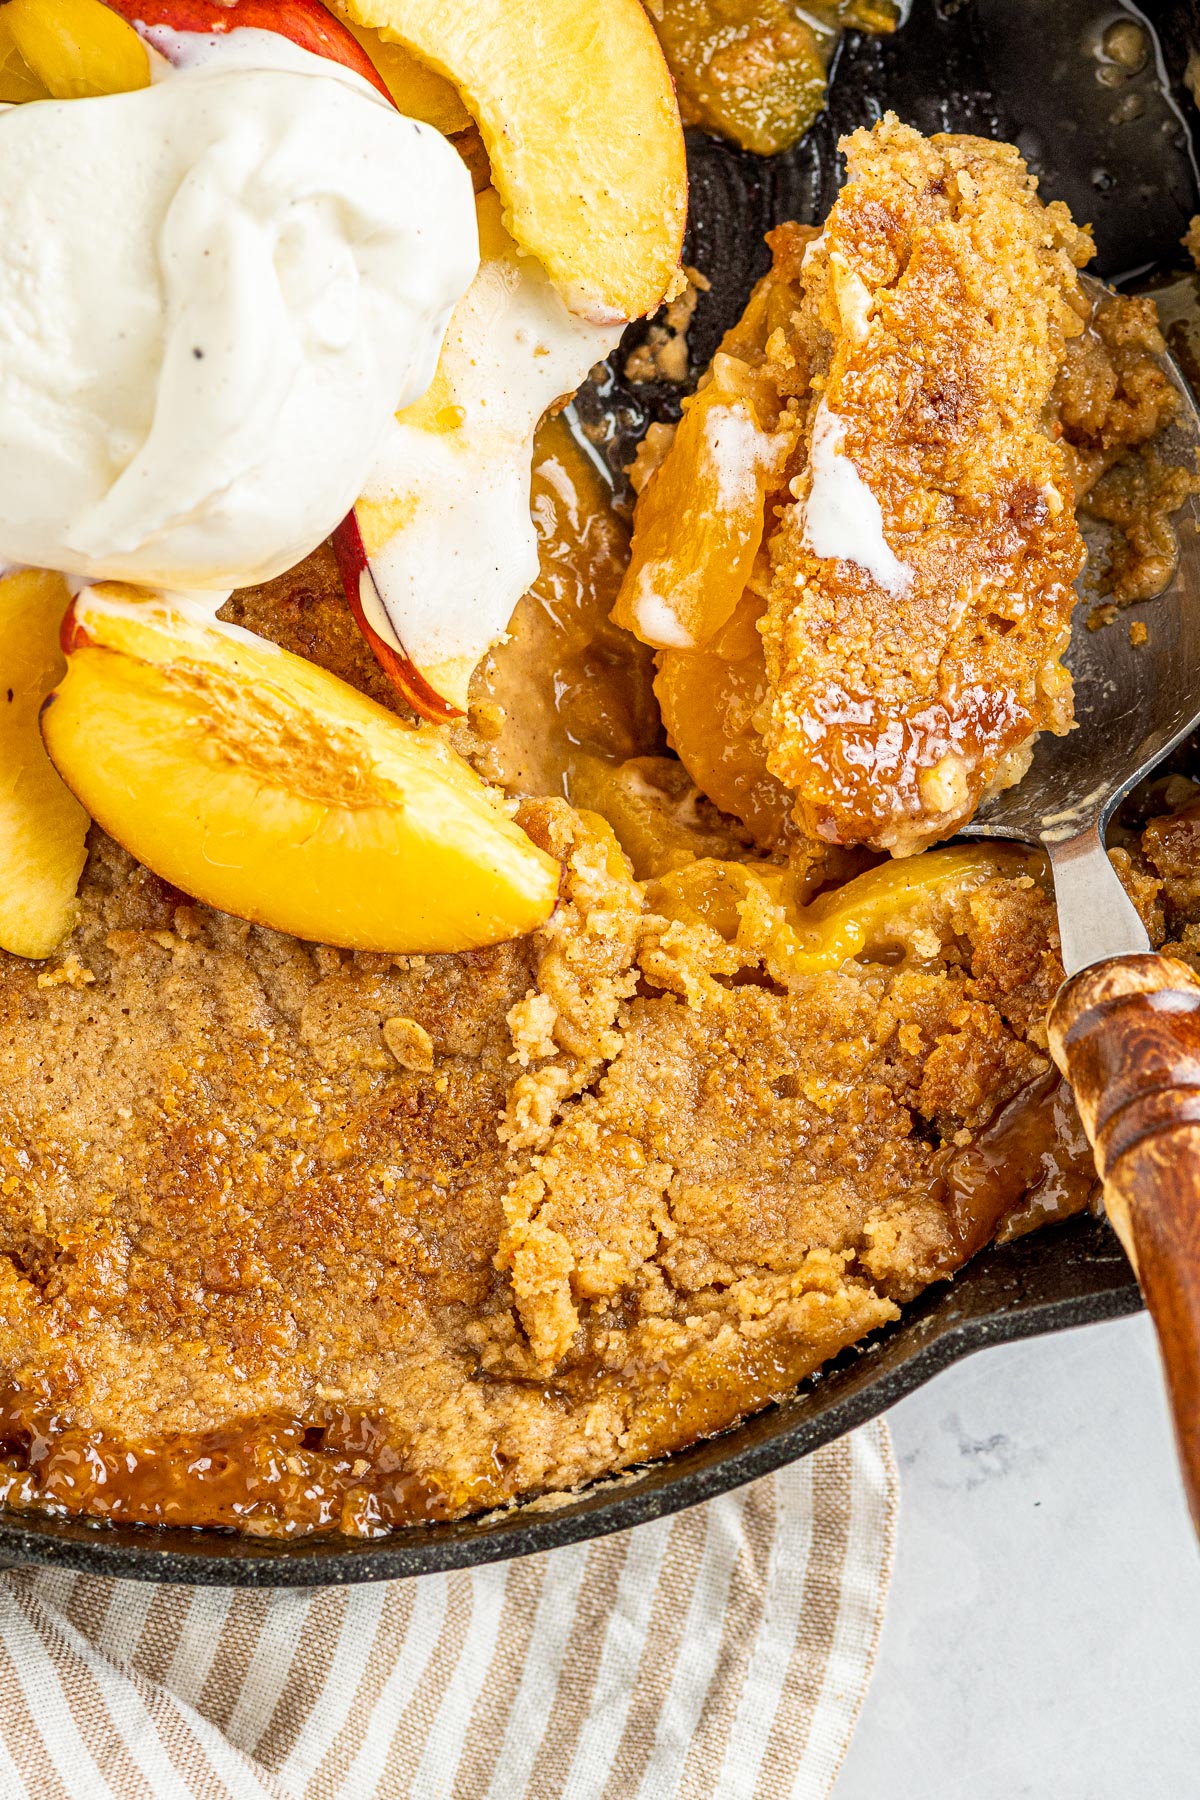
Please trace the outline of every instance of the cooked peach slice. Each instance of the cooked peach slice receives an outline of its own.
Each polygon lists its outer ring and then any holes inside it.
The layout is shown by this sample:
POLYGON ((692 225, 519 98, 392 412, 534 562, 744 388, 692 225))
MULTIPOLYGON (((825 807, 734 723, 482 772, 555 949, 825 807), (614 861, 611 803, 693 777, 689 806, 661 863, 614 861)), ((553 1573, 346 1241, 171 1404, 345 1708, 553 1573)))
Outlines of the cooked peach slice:
POLYGON ((614 609, 615 620, 647 644, 676 651, 702 648, 725 624, 741 600, 762 541, 766 493, 777 477, 786 440, 763 429, 755 400, 753 372, 737 358, 718 352, 708 382, 687 402, 672 444, 638 499, 630 563, 614 609))
POLYGON ((763 648, 756 624, 765 604, 748 590, 724 628, 700 651, 660 651, 654 688, 669 741, 697 787, 720 809, 741 821, 761 849, 777 848, 785 839, 794 796, 769 772, 759 718, 769 695, 763 648))
POLYGON ((0 578, 0 949, 34 960, 51 955, 74 921, 76 888, 84 862, 88 816, 58 776, 48 758, 38 730, 38 713, 46 696, 62 675, 64 665, 59 643, 59 625, 70 598, 61 576, 25 569, 0 578))
POLYGON ((653 882, 647 900, 653 912, 685 924, 709 926, 749 961, 761 958, 775 979, 786 983, 798 977, 833 972, 852 959, 904 952, 921 961, 923 932, 912 913, 930 901, 951 903, 998 874, 1039 873, 1041 855, 1018 845, 991 844, 943 848, 873 868, 803 904, 800 900, 794 869, 781 864, 700 859, 653 882))
POLYGON ((150 65, 146 48, 132 25, 102 0, 5 0, 3 22, 23 60, 51 97, 66 99, 90 97, 136 90, 150 84, 150 65))
POLYGON ((731 138, 742 148, 767 157, 788 149, 808 130, 824 104, 827 62, 834 40, 830 25, 786 0, 663 0, 651 10, 689 122, 731 138))
POLYGON ((489 188, 476 197, 481 261, 475 280, 454 311, 433 382, 421 399, 400 413, 365 494, 334 540, 350 604, 386 671, 416 710, 436 719, 465 710, 470 675, 488 648, 505 632, 517 603, 538 574, 537 536, 529 512, 534 431, 543 413, 558 398, 575 390, 593 364, 611 349, 618 333, 573 315, 537 260, 521 253, 504 228, 500 198, 489 188))
POLYGON ((788 477, 794 474, 804 406, 794 396, 806 386, 806 370, 771 362, 766 347, 788 325, 803 296, 803 266, 816 228, 789 223, 768 233, 773 265, 755 287, 742 317, 727 331, 696 394, 683 402, 683 417, 664 453, 661 438, 647 434, 633 475, 639 489, 630 562, 614 614, 619 623, 660 650, 702 650, 732 619, 753 576, 765 595, 769 578, 764 556, 754 574, 771 503, 790 500, 788 477))
POLYGON ((538 257, 572 309, 600 323, 628 320, 656 309, 677 276, 685 222, 687 188, 683 138, 672 83, 653 28, 638 0, 475 0, 449 5, 445 0, 331 0, 338 14, 403 46, 452 82, 480 127, 511 234, 523 250, 538 257))
POLYGON ((63 628, 68 672, 43 708, 42 733, 55 766, 99 824, 160 877, 221 910, 294 935, 347 948, 381 951, 460 952, 524 934, 543 922, 556 904, 559 867, 496 808, 471 770, 428 729, 414 729, 319 668, 245 632, 192 615, 169 600, 113 584, 91 590, 74 605, 63 628))

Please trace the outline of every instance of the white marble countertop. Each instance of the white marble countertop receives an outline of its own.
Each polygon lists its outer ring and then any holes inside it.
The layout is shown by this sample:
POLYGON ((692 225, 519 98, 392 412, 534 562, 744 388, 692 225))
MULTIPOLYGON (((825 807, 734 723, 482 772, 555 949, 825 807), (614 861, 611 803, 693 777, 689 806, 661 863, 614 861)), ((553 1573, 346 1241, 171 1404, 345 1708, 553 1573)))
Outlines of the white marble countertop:
POLYGON ((1176 1473, 1151 1326, 1144 1315, 977 1354, 904 1401, 889 1416, 903 1483, 896 1566, 876 1673, 833 1800, 1189 1800, 1200 1795, 1200 1561, 1176 1473))

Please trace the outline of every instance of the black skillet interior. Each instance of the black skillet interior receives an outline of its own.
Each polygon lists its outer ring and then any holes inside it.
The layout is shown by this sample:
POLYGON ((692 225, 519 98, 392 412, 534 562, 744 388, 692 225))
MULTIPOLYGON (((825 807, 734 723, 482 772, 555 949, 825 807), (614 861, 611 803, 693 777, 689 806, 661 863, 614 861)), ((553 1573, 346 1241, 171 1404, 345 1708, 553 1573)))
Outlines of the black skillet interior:
MULTIPOLYGON (((692 219, 687 258, 713 282, 699 307, 690 339, 697 364, 703 366, 767 262, 762 234, 782 218, 819 221, 838 189, 837 137, 889 109, 923 130, 960 130, 1017 141, 1042 179, 1043 194, 1067 200, 1075 216, 1095 224, 1098 274, 1115 281, 1183 265, 1179 240, 1200 202, 1190 126, 1195 112, 1182 81, 1191 42, 1200 42, 1200 0, 1166 0, 1145 10, 1087 0, 916 0, 905 28, 890 40, 848 35, 835 66, 827 112, 794 152, 767 162, 695 133, 691 139, 692 219), (1095 49, 1107 25, 1132 15, 1155 25, 1158 51, 1140 72, 1107 86, 1095 49)), ((949 1363, 983 1346, 1134 1312, 1141 1302, 1128 1265, 1105 1223, 1085 1216, 981 1254, 953 1282, 930 1291, 896 1324, 845 1355, 786 1402, 648 1469, 602 1484, 549 1509, 528 1507, 486 1519, 415 1528, 372 1543, 335 1538, 285 1544, 208 1532, 155 1531, 11 1516, 0 1520, 0 1558, 149 1580, 268 1586, 304 1586, 396 1578, 525 1554, 627 1527, 704 1500, 806 1453, 884 1410, 949 1363)), ((677 417, 679 392, 663 385, 630 389, 612 375, 578 402, 583 417, 607 427, 606 455, 618 473, 649 419, 677 417)))

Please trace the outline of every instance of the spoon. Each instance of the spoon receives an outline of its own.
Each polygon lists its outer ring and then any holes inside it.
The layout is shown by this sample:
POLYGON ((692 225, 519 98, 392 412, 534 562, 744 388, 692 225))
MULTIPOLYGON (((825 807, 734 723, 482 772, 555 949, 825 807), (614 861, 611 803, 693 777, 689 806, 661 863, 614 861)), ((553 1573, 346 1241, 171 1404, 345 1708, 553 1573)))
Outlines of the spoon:
MULTIPOLYGON (((1134 1267, 1159 1338, 1188 1502, 1200 1533, 1200 984, 1184 963, 1152 953, 1146 930, 1107 857, 1103 834, 1115 807, 1200 720, 1200 512, 1193 496, 1178 517, 1180 557, 1171 585, 1158 598, 1123 609, 1113 624, 1090 631, 1084 603, 1077 608, 1067 661, 1074 679, 1077 728, 1064 738, 1042 734, 1024 780, 987 802, 963 835, 1042 844, 1052 867, 1066 980, 1048 1018, 1049 1048, 1075 1097, 1103 1185, 1106 1212, 1134 1267), (1132 646, 1128 627, 1141 620, 1147 641, 1132 646)), ((1200 410, 1175 362, 1166 356, 1161 363, 1180 395, 1180 408, 1161 445, 1166 459, 1192 467, 1200 440, 1200 410)), ((1090 279, 1086 286, 1098 296, 1108 291, 1090 279)))

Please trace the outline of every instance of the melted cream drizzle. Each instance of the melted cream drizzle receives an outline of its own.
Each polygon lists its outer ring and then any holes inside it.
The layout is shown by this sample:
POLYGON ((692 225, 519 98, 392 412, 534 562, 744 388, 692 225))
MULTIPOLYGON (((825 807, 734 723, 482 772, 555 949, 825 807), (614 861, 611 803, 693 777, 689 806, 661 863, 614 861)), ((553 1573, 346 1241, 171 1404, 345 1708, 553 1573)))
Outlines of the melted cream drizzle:
POLYGON ((847 422, 827 410, 823 402, 818 408, 813 433, 810 467, 811 487, 804 505, 804 539, 818 557, 848 561, 864 569, 882 588, 898 598, 909 590, 914 570, 895 556, 884 536, 881 507, 856 467, 842 449, 847 422))

